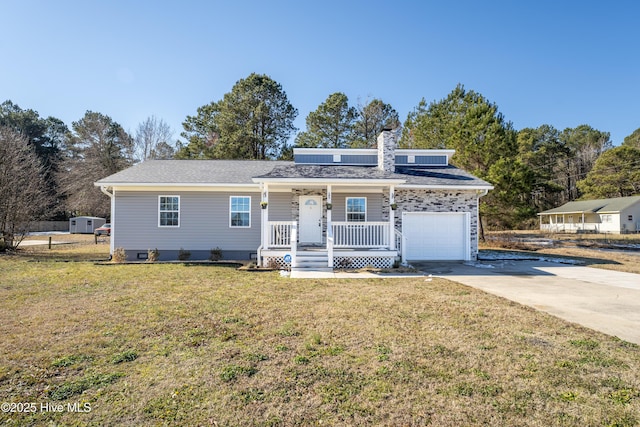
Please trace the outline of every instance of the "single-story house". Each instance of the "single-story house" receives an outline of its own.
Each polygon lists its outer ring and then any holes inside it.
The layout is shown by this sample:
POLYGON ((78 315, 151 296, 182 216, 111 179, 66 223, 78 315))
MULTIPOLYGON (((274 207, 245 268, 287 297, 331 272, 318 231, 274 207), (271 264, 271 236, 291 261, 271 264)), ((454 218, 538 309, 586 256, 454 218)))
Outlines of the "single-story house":
POLYGON ((494 187, 449 163, 454 150, 412 150, 396 149, 397 133, 386 129, 379 135, 377 149, 329 149, 295 148, 293 161, 211 160, 168 160, 146 161, 95 182, 111 199, 111 251, 123 247, 129 260, 146 259, 148 249, 159 249, 160 259, 177 259, 180 250, 189 251, 192 259, 207 259, 214 251, 224 259, 255 259, 258 264, 286 268, 390 267, 397 260, 472 260, 478 257, 478 199, 494 187))
POLYGON ((627 233, 635 233, 640 231, 640 196, 633 196, 604 199, 577 201, 570 202, 556 208, 539 213, 541 230, 552 232, 581 232, 614 233, 618 234, 627 233))
POLYGON ((70 218, 69 223, 69 232, 73 234, 75 233, 82 234, 93 234, 95 229, 100 227, 106 223, 106 219, 105 218, 86 216, 81 216, 77 217, 70 218))

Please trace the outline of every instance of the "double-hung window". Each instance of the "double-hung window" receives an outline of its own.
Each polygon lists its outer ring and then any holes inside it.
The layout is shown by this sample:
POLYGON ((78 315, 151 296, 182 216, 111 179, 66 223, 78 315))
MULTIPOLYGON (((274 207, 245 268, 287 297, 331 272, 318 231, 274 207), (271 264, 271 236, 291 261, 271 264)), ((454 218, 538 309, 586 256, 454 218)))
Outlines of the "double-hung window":
POLYGON ((159 227, 179 227, 180 200, 180 196, 159 196, 159 227))
POLYGON ((366 198, 362 197, 351 197, 346 199, 346 218, 347 222, 366 222, 366 198))
POLYGON ((251 227, 251 196, 230 196, 230 227, 241 228, 247 228, 251 227))

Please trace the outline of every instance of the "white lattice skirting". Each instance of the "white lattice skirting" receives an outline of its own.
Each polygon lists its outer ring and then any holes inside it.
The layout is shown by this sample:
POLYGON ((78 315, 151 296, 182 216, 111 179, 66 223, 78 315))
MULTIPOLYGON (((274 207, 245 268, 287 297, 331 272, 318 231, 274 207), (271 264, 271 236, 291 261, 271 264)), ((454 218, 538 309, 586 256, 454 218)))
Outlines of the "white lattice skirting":
POLYGON ((291 267, 290 263, 285 262, 283 256, 265 256, 264 259, 264 266, 268 268, 283 270, 290 271, 291 267))
POLYGON ((394 257, 370 256, 356 257, 350 256, 352 257, 334 257, 334 269, 358 269, 366 267, 383 268, 392 268, 394 263, 394 257))
MULTIPOLYGON (((334 269, 358 269, 367 267, 382 268, 392 268, 394 263, 394 257, 372 256, 364 256, 360 257, 352 256, 348 257, 338 256, 334 258, 334 269)), ((290 263, 285 262, 283 256, 266 256, 264 259, 264 266, 270 268, 284 270, 290 270, 291 266, 290 263)))

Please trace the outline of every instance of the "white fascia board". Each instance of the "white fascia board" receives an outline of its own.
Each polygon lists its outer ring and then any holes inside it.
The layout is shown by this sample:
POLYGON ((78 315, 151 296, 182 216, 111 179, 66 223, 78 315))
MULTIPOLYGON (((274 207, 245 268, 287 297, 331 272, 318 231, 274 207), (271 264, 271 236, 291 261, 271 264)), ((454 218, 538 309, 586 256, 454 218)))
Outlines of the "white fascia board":
POLYGON ((551 212, 543 212, 536 214, 539 215, 559 215, 578 214, 582 214, 597 213, 590 210, 584 210, 582 211, 571 211, 551 212))
POLYGON ((237 191, 249 192, 260 191, 260 186, 256 184, 172 184, 164 184, 160 183, 156 184, 132 184, 113 183, 109 184, 100 184, 100 186, 114 189, 118 191, 152 191, 156 192, 161 191, 237 191))
POLYGON ((353 148, 349 149, 331 148, 294 148, 294 154, 321 155, 332 155, 336 154, 343 155, 377 155, 377 149, 363 149, 353 148))
POLYGON ((303 179, 291 178, 253 178, 255 183, 280 184, 287 183, 293 185, 317 184, 346 185, 351 185, 355 184, 372 186, 381 185, 398 185, 406 182, 406 180, 400 179, 379 179, 375 180, 362 178, 362 179, 337 178, 333 179, 321 178, 307 178, 303 179))
POLYGON ((423 156, 444 155, 451 156, 456 153, 454 149, 399 149, 395 150, 395 155, 404 155, 423 156))
POLYGON ((395 189, 419 189, 442 190, 492 190, 495 188, 492 186, 476 186, 454 185, 414 185, 410 184, 408 185, 400 185, 395 189))

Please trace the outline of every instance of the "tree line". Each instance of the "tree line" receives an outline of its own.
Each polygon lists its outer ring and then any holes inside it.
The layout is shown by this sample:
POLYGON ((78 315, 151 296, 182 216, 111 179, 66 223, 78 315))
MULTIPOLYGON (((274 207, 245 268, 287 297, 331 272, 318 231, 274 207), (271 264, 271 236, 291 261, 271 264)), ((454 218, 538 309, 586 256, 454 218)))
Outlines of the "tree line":
POLYGON ((333 93, 305 118, 306 129, 300 131, 293 124, 299 112, 289 101, 281 85, 268 76, 253 73, 239 81, 219 100, 197 108, 196 115, 186 117, 179 140, 174 139, 172 129, 161 119, 152 116, 139 124, 133 135, 107 115, 89 110, 69 127, 56 117, 40 117, 36 111, 22 108, 10 101, 0 104, 0 247, 14 247, 28 227, 30 221, 38 219, 64 219, 76 215, 109 216, 109 200, 92 184, 96 181, 146 159, 292 159, 292 146, 326 148, 374 148, 377 136, 383 128, 402 129, 400 148, 447 148, 457 150, 452 163, 492 183, 496 188, 482 199, 481 212, 486 225, 497 228, 532 227, 537 212, 580 198, 603 198, 640 194, 640 128, 628 136, 620 146, 614 148, 609 133, 585 125, 559 130, 549 125, 516 130, 493 103, 480 94, 459 84, 444 99, 428 102, 423 98, 402 124, 396 109, 376 97, 352 106, 344 92, 333 93))
POLYGON ((88 110, 80 120, 72 122, 71 129, 62 121, 54 117, 42 117, 34 110, 23 108, 9 100, 0 104, 0 251, 9 248, 15 248, 28 230, 31 222, 39 219, 64 220, 77 215, 94 215, 106 217, 110 215, 110 201, 92 184, 98 180, 148 158, 173 158, 175 151, 175 142, 171 142, 172 132, 165 122, 152 116, 139 125, 133 137, 108 115, 88 110))

